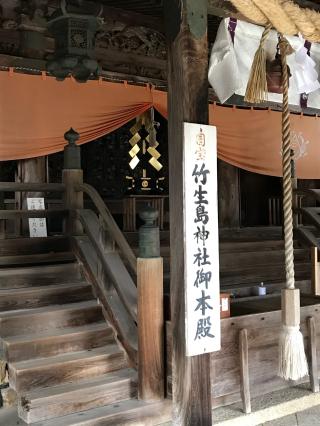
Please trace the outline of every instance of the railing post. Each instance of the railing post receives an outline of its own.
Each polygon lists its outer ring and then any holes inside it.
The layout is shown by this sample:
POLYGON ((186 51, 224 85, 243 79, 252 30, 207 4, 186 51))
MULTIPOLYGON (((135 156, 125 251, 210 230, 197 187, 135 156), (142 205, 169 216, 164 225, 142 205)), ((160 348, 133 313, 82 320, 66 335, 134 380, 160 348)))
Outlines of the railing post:
POLYGON ((312 269, 311 280, 312 294, 319 297, 320 293, 320 265, 318 261, 318 247, 314 246, 315 247, 311 247, 311 265, 312 269))
MULTIPOLYGON (((106 227, 106 225, 101 215, 99 215, 99 222, 100 226, 99 231, 99 241, 102 247, 105 254, 116 251, 115 250, 115 242, 110 236, 106 227)), ((105 273, 101 260, 98 258, 97 272, 97 276, 100 283, 104 283, 106 290, 108 291, 113 287, 110 282, 110 281, 105 273)))
POLYGON ((137 261, 138 312, 138 376, 139 380, 138 389, 139 399, 146 401, 156 401, 164 398, 164 330, 163 307, 163 260, 160 256, 160 245, 159 228, 154 225, 158 215, 157 211, 151 207, 147 207, 138 215, 146 223, 139 229, 139 257, 137 261))
POLYGON ((79 138, 79 134, 71 128, 64 136, 68 143, 64 150, 64 167, 62 176, 62 180, 65 185, 64 204, 66 208, 70 210, 70 215, 65 224, 65 232, 70 235, 81 235, 83 231, 81 224, 72 214, 72 211, 83 208, 83 193, 75 190, 76 186, 83 183, 83 171, 81 167, 80 147, 76 145, 76 142, 79 138))

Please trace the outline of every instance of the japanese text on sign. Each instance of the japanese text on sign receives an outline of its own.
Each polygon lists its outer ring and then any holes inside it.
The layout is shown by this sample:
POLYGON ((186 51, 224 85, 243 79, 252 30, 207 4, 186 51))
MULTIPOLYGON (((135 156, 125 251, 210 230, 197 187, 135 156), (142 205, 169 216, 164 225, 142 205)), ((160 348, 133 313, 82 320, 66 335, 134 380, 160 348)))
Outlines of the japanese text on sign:
MULTIPOLYGON (((40 237, 47 237, 47 232, 46 219, 44 218, 29 218, 29 230, 30 236, 31 238, 40 237)), ((43 210, 45 209, 44 198, 27 198, 27 204, 28 210, 43 210)))
POLYGON ((185 236, 185 257, 186 279, 185 285, 186 327, 186 356, 192 356, 220 350, 220 296, 219 273, 218 228, 217 193, 217 160, 216 127, 189 123, 184 123, 184 214, 185 236))

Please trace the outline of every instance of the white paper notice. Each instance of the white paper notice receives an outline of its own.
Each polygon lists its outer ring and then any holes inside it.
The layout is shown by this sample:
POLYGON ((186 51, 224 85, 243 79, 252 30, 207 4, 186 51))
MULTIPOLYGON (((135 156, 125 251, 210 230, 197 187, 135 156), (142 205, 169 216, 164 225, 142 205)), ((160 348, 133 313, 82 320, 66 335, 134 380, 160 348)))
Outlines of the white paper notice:
MULTIPOLYGON (((31 238, 40 237, 47 237, 47 232, 46 219, 44 218, 29 218, 29 228, 30 236, 31 238)), ((45 210, 45 207, 44 198, 27 198, 27 204, 28 210, 45 210)))
POLYGON ((220 350, 221 345, 220 318, 220 295, 219 272, 217 189, 217 158, 216 127, 189 123, 184 123, 184 202, 185 258, 186 280, 185 284, 186 356, 193 356, 220 350))

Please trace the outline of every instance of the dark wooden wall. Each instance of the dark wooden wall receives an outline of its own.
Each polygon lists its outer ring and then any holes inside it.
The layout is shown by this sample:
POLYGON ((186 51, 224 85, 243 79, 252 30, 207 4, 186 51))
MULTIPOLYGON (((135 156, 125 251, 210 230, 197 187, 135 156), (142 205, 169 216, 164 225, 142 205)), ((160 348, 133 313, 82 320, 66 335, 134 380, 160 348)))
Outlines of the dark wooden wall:
MULTIPOLYGON (((96 188, 104 199, 121 199, 126 194, 129 183, 125 176, 138 175, 139 164, 134 172, 129 168, 128 164, 131 159, 128 153, 132 147, 129 143, 131 136, 130 129, 135 122, 135 119, 115 131, 94 141, 81 146, 82 167, 84 172, 84 181, 96 188)), ((168 194, 168 156, 167 133, 167 121, 156 112, 155 120, 161 123, 157 134, 157 139, 159 143, 157 150, 162 154, 159 160, 164 167, 158 175, 166 178, 164 182, 164 192, 168 194)), ((62 173, 63 161, 63 153, 58 153, 53 155, 49 156, 49 160, 50 182, 60 182, 62 173)), ((139 152, 138 157, 142 155, 139 152)))

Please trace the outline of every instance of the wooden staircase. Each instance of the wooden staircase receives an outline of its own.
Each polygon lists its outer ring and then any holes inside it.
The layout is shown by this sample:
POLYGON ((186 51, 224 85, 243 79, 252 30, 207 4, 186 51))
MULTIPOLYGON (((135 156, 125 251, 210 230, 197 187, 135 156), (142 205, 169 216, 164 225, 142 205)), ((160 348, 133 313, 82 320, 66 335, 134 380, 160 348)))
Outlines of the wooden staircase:
MULTIPOLYGON (((63 237, 42 239, 16 239, 3 242, 0 251, 4 256, 0 258, 0 317, 1 359, 7 363, 9 382, 9 386, 16 391, 19 417, 29 424, 39 422, 58 425, 95 424, 95 410, 99 409, 97 414, 101 423, 101 416, 106 419, 101 424, 115 424, 114 416, 119 417, 122 411, 113 404, 136 398, 137 382, 136 371, 129 366, 125 352, 116 340, 114 331, 103 315, 102 309, 93 293, 91 284, 84 279, 80 265, 71 251, 68 239, 63 237), (83 411, 91 422, 83 423, 83 411)), ((134 400, 129 405, 121 404, 124 411, 128 410, 139 411, 140 416, 145 407, 134 400)))

